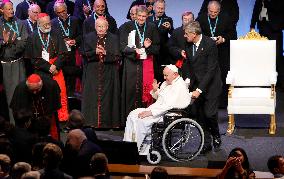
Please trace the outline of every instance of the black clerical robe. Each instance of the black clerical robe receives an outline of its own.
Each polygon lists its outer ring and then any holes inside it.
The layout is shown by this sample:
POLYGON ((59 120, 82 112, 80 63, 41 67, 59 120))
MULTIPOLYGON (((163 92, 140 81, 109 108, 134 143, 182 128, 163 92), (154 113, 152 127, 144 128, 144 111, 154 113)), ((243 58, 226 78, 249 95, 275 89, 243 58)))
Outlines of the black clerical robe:
MULTIPOLYGON (((0 59, 3 71, 3 79, 4 89, 6 94, 7 104, 9 104, 11 100, 14 90, 17 84, 21 81, 25 79, 25 70, 23 56, 24 51, 26 46, 28 34, 21 20, 14 17, 7 21, 2 16, 0 19, 0 59), (10 34, 8 42, 4 43, 3 34, 4 28, 10 34), (16 34, 15 38, 13 42, 13 35, 16 34)), ((14 123, 12 112, 13 111, 9 110, 9 114, 11 123, 14 123)))
POLYGON ((26 50, 26 55, 25 53, 26 58, 30 59, 32 64, 34 68, 34 71, 42 76, 51 78, 57 81, 58 85, 60 86, 61 94, 61 102, 62 108, 58 112, 58 116, 60 121, 65 121, 68 117, 67 100, 66 87, 64 78, 62 70, 64 60, 67 49, 65 43, 62 38, 57 34, 61 33, 54 29, 49 33, 43 33, 38 30, 34 31, 29 37, 26 50), (55 65, 58 72, 57 74, 53 75, 49 71, 51 64, 55 65), (49 53, 49 59, 44 59, 42 55, 44 50, 49 53), (50 34, 49 42, 46 49, 44 48, 48 41, 48 34, 50 34), (43 44, 40 39, 40 38, 42 38, 43 44))
POLYGON ((183 26, 176 28, 173 32, 168 42, 169 51, 171 58, 171 60, 172 64, 176 64, 177 61, 182 59, 181 52, 183 50, 185 50, 186 38, 184 36, 185 32, 184 31, 183 26))
MULTIPOLYGON (((46 12, 50 17, 52 19, 58 16, 56 14, 54 11, 54 5, 56 1, 57 0, 52 0, 54 1, 49 2, 46 7, 46 12)), ((74 2, 73 2, 69 0, 64 0, 67 7, 67 13, 71 15, 72 15, 74 10, 74 2)))
MULTIPOLYGON (((143 80, 146 75, 150 75, 153 71, 153 64, 155 60, 153 56, 159 54, 160 42, 158 31, 156 26, 152 23, 146 22, 145 34, 144 39, 149 38, 152 42, 151 46, 145 49, 147 57, 152 57, 152 64, 148 63, 147 65, 143 62, 149 61, 149 59, 143 60, 139 59, 134 48, 128 47, 128 38, 129 34, 132 30, 136 30, 135 39, 135 43, 137 48, 141 48, 139 35, 135 25, 135 21, 131 21, 126 23, 121 27, 119 31, 120 37, 120 49, 123 56, 123 64, 122 91, 122 102, 121 107, 122 121, 126 120, 127 115, 133 110, 139 107, 145 107, 145 103, 143 104, 142 100, 143 94, 146 96, 152 86, 143 86, 143 80), (149 70, 146 74, 142 72, 148 70, 149 70)), ((138 28, 142 35, 144 30, 144 26, 138 27, 138 28)))
POLYGON ((116 35, 109 33, 102 39, 99 38, 94 31, 84 36, 83 53, 86 60, 87 58, 87 63, 85 67, 85 71, 83 76, 82 113, 84 114, 86 121, 85 121, 87 125, 91 125, 100 128, 111 128, 120 127, 120 111, 119 107, 120 95, 119 69, 118 65, 119 53, 119 43, 118 38, 116 35), (96 48, 99 42, 101 46, 105 46, 106 52, 106 56, 100 56, 96 54, 96 48))
MULTIPOLYGON (((64 21, 57 17, 52 20, 52 28, 59 32, 60 37, 64 40, 67 39, 71 39, 76 41, 76 45, 68 48, 68 53, 67 51, 63 62, 63 67, 62 67, 66 83, 67 91, 68 96, 74 96, 74 94, 76 86, 76 82, 78 82, 81 77, 82 70, 80 64, 82 64, 82 61, 80 56, 78 52, 78 47, 81 46, 81 41, 82 35, 81 37, 82 32, 79 20, 75 17, 74 16, 70 16, 64 21)), ((68 46, 67 43, 66 46, 68 46)))
MULTIPOLYGON (((94 13, 93 13, 86 19, 85 20, 83 24, 83 33, 84 35, 90 32, 94 32, 95 30, 95 25, 96 19, 99 17, 94 13)), ((108 14, 107 14, 104 16, 107 20, 109 25, 108 30, 110 32, 114 34, 116 34, 118 29, 117 30, 117 25, 115 19, 111 16, 108 14)))
POLYGON ((150 16, 146 19, 150 22, 153 22, 157 27, 159 32, 160 40, 160 49, 159 53, 156 57, 155 71, 158 72, 154 75, 156 76, 158 81, 163 81, 163 72, 162 74, 163 67, 160 65, 165 65, 170 64, 169 50, 167 45, 169 38, 169 37, 172 33, 174 29, 173 25, 173 21, 171 17, 169 17, 164 14, 164 15, 158 18, 155 17, 155 15, 150 16), (171 27, 169 29, 165 28, 162 24, 166 22, 169 22, 171 27))
POLYGON ((15 89, 10 105, 10 107, 13 111, 14 112, 21 110, 25 110, 30 111, 33 115, 33 119, 37 119, 40 117, 44 116, 48 116, 52 118, 51 125, 52 125, 51 129, 52 135, 55 139, 58 139, 58 134, 55 123, 55 119, 56 121, 58 120, 57 115, 57 110, 60 109, 61 105, 60 100, 60 90, 58 85, 55 81, 48 78, 42 78, 43 84, 41 91, 37 94, 35 95, 29 91, 29 90, 26 84, 26 81, 19 83, 15 89))

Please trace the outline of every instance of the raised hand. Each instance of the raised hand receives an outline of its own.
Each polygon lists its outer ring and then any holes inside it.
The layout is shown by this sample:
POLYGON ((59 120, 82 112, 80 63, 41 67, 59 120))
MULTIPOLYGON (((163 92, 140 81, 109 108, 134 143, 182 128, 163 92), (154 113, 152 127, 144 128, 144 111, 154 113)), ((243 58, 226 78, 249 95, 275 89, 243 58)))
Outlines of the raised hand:
POLYGON ((144 47, 147 48, 152 44, 152 41, 148 38, 147 37, 144 41, 144 47))
POLYGON ((152 84, 153 90, 155 93, 157 91, 161 82, 158 83, 156 79, 154 79, 152 84))

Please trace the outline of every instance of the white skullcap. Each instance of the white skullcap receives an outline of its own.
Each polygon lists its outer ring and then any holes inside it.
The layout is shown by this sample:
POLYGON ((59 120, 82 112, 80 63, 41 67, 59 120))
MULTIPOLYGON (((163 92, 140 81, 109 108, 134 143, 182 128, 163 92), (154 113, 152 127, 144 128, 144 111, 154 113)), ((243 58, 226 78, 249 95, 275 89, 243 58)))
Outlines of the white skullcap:
POLYGON ((178 73, 178 68, 174 65, 171 64, 164 66, 168 68, 172 71, 178 73))

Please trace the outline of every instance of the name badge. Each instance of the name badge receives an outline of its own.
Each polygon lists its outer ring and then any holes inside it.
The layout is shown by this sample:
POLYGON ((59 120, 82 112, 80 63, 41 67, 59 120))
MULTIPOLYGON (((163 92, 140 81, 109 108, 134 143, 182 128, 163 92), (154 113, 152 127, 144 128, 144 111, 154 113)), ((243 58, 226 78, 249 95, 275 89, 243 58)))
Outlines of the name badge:
POLYGON ((66 40, 65 43, 68 51, 71 51, 71 48, 68 44, 66 40))
POLYGON ((21 40, 21 37, 17 37, 17 40, 21 40))
POLYGON ((49 53, 45 50, 43 50, 42 53, 42 58, 47 61, 49 62, 49 53))
POLYGON ((141 54, 140 55, 140 59, 146 59, 147 58, 147 54, 146 53, 145 48, 141 48, 140 50, 141 54))
POLYGON ((217 37, 211 37, 212 40, 217 41, 217 37))

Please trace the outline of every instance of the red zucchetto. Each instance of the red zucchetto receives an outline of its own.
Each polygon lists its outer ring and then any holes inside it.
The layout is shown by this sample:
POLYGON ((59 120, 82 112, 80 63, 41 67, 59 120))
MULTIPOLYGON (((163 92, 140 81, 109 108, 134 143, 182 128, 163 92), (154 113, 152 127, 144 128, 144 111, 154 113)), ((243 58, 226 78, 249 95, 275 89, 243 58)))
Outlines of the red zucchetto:
POLYGON ((28 82, 28 83, 32 84, 33 83, 39 83, 41 81, 41 77, 40 76, 36 74, 33 74, 29 76, 27 80, 28 82))
POLYGON ((50 16, 46 13, 39 13, 38 15, 38 19, 48 16, 50 16))

